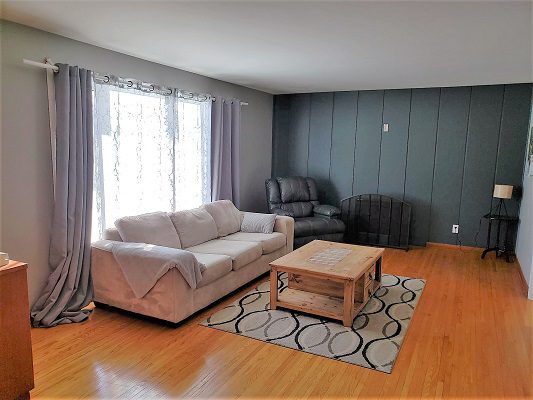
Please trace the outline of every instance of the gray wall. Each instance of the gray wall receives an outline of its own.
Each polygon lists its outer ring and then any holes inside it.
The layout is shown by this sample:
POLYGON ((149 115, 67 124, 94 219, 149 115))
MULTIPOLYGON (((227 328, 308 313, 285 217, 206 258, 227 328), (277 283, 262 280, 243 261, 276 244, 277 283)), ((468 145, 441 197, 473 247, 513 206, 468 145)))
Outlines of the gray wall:
MULTIPOLYGON (((531 96, 531 84, 507 85, 301 94, 275 96, 273 132, 273 176, 294 175, 313 176, 319 183, 321 200, 337 205, 340 200, 353 194, 379 193, 403 199, 412 204, 411 243, 416 244, 434 242, 469 245, 475 245, 481 216, 490 211, 493 183, 521 185, 531 96), (460 224, 459 236, 451 233, 452 224, 460 224), (389 123, 389 132, 382 132, 383 123, 389 123)), ((510 213, 518 213, 519 202, 513 200, 507 203, 510 213)), ((483 224, 476 244, 484 245, 485 239, 483 224)))
POLYGON ((22 65, 22 57, 40 61, 46 56, 57 62, 62 62, 85 67, 101 72, 132 77, 165 85, 228 97, 235 97, 250 103, 242 109, 241 164, 241 208, 254 211, 265 210, 264 180, 271 174, 272 114, 272 95, 153 63, 13 23, 1 21, 1 76, 2 94, 0 152, 1 191, 0 196, 0 250, 9 253, 13 259, 19 259, 29 263, 29 279, 30 301, 34 301, 49 273, 47 262, 52 193, 46 86, 44 70, 22 65))
MULTIPOLYGON (((526 164, 523 185, 524 194, 522 199, 520 211, 520 218, 521 222, 518 233, 516 249, 517 257, 525 280, 529 287, 528 297, 533 300, 533 175, 528 175, 528 165, 526 164)), ((532 112, 529 125, 529 135, 533 135, 533 98, 531 105, 532 112)), ((530 167, 533 171, 533 166, 530 167)))

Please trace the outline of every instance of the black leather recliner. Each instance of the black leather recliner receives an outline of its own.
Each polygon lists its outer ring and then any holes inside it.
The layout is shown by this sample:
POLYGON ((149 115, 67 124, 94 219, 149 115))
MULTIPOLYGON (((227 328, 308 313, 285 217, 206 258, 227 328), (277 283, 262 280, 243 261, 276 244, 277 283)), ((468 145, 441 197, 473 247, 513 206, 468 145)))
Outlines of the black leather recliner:
POLYGON ((294 246, 299 247, 316 239, 341 242, 343 238, 345 227, 344 223, 339 219, 340 211, 337 207, 319 204, 316 183, 314 179, 307 177, 279 177, 266 180, 267 203, 270 212, 280 215, 290 216, 295 219, 294 236, 294 246))

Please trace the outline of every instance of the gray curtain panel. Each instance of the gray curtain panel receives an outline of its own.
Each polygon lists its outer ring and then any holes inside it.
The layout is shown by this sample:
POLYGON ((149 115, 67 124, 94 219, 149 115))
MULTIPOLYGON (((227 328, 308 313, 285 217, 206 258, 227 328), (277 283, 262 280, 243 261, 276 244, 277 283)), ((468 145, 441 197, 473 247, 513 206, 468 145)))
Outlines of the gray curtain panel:
POLYGON ((56 130, 56 168, 55 195, 49 254, 49 265, 51 273, 43 291, 31 310, 32 325, 38 327, 48 327, 60 324, 84 321, 90 312, 82 309, 92 300, 92 283, 90 273, 90 241, 92 216, 93 136, 92 75, 91 71, 58 63, 59 70, 54 79, 55 84, 57 125, 56 130))
POLYGON ((230 200, 239 208, 240 195, 239 180, 240 168, 239 161, 240 115, 241 109, 240 100, 235 99, 231 100, 227 100, 217 97, 212 106, 211 128, 211 196, 213 201, 225 199, 230 200))

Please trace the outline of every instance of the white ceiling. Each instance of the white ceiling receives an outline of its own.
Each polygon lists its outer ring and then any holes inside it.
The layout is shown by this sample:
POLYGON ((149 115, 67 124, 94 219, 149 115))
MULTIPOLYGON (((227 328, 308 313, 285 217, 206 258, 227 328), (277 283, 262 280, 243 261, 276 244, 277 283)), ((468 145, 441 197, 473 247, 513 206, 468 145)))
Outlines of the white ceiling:
POLYGON ((400 1, 340 2, 276 2, 254 1, 243 2, 165 1, 15 1, 3 0, 3 18, 92 44, 155 62, 272 93, 448 86, 527 82, 533 81, 532 58, 532 6, 530 1, 472 2, 400 1))

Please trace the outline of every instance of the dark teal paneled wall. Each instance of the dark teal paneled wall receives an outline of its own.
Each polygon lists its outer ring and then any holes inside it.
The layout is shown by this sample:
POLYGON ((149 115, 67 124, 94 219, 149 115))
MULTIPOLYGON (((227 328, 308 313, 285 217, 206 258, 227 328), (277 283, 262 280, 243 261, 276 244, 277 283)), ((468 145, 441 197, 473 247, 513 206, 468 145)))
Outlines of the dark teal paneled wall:
MULTIPOLYGON (((301 175, 315 177, 319 185, 321 201, 338 204, 340 200, 353 194, 380 193, 403 199, 412 204, 411 242, 416 245, 429 242, 475 245, 481 216, 490 210, 493 183, 521 185, 528 124, 531 94, 531 84, 487 86, 341 92, 286 95, 275 96, 273 130, 273 176, 301 175), (459 236, 451 233, 452 224, 460 224, 459 236), (383 123, 389 123, 389 132, 382 132, 383 123)), ((507 204, 512 212, 518 212, 519 202, 513 200, 507 204)), ((482 234, 477 240, 477 244, 482 244, 485 238, 482 234)))

